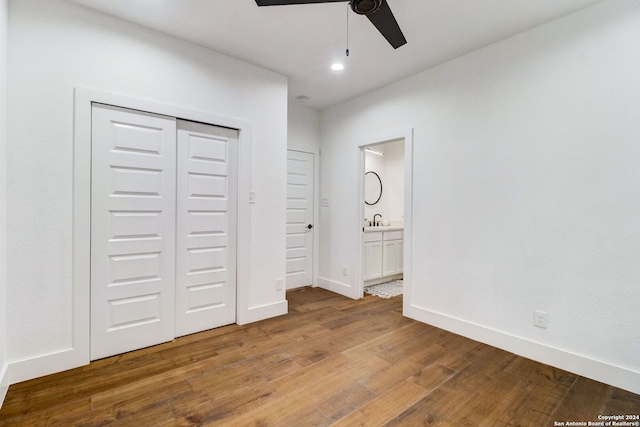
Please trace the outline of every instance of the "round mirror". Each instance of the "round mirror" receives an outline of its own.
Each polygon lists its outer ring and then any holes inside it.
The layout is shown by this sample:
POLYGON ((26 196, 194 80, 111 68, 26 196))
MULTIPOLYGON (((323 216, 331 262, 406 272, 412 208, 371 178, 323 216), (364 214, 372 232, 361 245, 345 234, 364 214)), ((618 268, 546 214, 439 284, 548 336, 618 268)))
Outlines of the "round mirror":
POLYGON ((381 180, 379 176, 376 172, 372 171, 365 172, 365 203, 368 205, 374 205, 378 203, 382 195, 382 184, 381 180))

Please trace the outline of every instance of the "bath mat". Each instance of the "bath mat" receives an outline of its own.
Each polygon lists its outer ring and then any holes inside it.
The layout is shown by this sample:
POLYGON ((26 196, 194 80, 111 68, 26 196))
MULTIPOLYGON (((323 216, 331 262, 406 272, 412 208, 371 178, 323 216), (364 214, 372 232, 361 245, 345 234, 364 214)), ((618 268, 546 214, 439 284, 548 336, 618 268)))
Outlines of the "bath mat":
POLYGON ((402 279, 370 286, 364 288, 364 293, 377 296, 381 298, 388 299, 403 293, 403 280, 402 279))

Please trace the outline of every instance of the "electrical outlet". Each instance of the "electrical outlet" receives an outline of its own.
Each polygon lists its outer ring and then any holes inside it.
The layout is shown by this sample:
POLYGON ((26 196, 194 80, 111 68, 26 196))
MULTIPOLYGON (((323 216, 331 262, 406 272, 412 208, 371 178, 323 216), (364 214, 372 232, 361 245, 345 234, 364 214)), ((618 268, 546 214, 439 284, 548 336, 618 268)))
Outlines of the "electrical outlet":
POLYGON ((321 206, 324 207, 329 207, 329 199, 327 198, 322 198, 321 201, 321 206))
POLYGON ((282 290, 284 285, 284 280, 281 278, 277 278, 275 282, 275 289, 276 291, 280 291, 282 290))
POLYGON ((344 265, 343 267, 342 265, 342 272, 343 276, 348 276, 349 274, 349 270, 348 266, 344 265))
POLYGON ((534 326, 547 329, 548 321, 547 312, 546 312, 539 310, 535 310, 534 313, 534 326))

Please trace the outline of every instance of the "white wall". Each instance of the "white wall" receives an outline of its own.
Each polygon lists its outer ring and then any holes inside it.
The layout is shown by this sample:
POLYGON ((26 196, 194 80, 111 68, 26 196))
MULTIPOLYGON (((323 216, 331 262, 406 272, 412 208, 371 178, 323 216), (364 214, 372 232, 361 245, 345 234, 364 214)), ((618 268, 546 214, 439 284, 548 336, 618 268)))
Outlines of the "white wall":
MULTIPOLYGON (((380 214, 382 217, 376 217, 376 221, 381 221, 381 218, 389 218, 389 214, 387 204, 389 190, 386 185, 387 180, 385 166, 386 156, 380 156, 365 150, 365 174, 370 171, 375 172, 380 178, 383 188, 382 194, 378 202, 373 205, 364 204, 364 218, 373 223, 375 214, 380 214)), ((372 202, 376 199, 370 200, 376 193, 377 185, 372 191, 365 182, 376 182, 370 177, 373 175, 367 175, 364 179, 365 200, 372 202)), ((385 144, 372 146, 372 150, 385 154, 385 144)))
POLYGON ((8 387, 4 380, 7 365, 6 360, 6 269, 6 101, 7 79, 7 21, 8 5, 7 0, 0 0, 0 405, 3 400, 8 387))
POLYGON ((320 143, 320 113, 316 110, 291 102, 288 106, 288 148, 290 149, 315 153, 319 153, 320 143))
POLYGON ((640 286, 640 167, 640 119, 640 55, 640 3, 634 0, 609 0, 322 112, 322 196, 331 198, 331 208, 322 211, 321 276, 339 282, 341 265, 357 266, 358 242, 351 231, 359 219, 352 201, 357 195, 358 140, 413 126, 413 210, 412 278, 404 314, 564 369, 640 393, 640 286), (533 309, 548 311, 548 329, 533 327, 533 309))
POLYGON ((383 197, 386 197, 387 207, 387 217, 391 222, 392 225, 402 225, 404 218, 404 176, 405 172, 404 157, 404 140, 392 142, 385 144, 385 172, 384 170, 385 178, 383 181, 384 187, 383 197))
POLYGON ((251 205, 250 240, 249 298, 245 306, 239 308, 239 316, 254 320, 286 312, 285 293, 274 289, 276 278, 285 278, 285 182, 287 131, 287 82, 285 77, 178 40, 59 0, 12 0, 9 11, 8 170, 7 200, 8 290, 7 336, 8 358, 12 364, 61 351, 73 345, 72 292, 72 234, 74 87, 81 87, 117 93, 245 121, 251 124, 252 186, 256 193, 256 203, 251 205))

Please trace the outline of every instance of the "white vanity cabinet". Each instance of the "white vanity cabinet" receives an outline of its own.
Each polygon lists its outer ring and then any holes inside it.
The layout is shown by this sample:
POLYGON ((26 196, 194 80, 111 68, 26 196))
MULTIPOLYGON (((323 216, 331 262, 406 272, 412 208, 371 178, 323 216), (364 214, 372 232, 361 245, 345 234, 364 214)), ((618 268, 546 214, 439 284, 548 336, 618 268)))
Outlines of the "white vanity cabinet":
POLYGON ((364 234, 364 276, 363 278, 365 281, 382 277, 382 259, 383 255, 382 232, 369 232, 364 234))
POLYGON ((363 253, 364 263, 363 280, 368 281, 398 275, 403 273, 403 229, 396 229, 389 231, 373 231, 365 232, 363 242, 364 248, 363 253))

